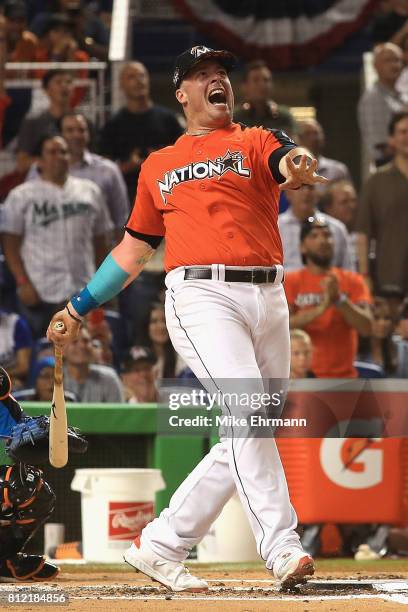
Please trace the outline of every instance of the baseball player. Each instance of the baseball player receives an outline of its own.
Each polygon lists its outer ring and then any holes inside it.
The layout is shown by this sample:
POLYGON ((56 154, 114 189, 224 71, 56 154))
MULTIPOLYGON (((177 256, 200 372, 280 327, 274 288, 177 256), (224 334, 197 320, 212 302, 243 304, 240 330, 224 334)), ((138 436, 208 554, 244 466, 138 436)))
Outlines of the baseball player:
MULTIPOLYGON (((197 46, 186 51, 177 58, 173 78, 175 94, 185 113, 188 129, 174 144, 151 154, 142 166, 135 203, 122 242, 114 248, 87 286, 53 317, 48 330, 49 339, 63 346, 77 334, 83 317, 93 308, 110 299, 137 276, 166 234, 166 322, 174 347, 204 385, 214 389, 222 380, 240 379, 250 382, 251 389, 261 389, 262 379, 288 378, 290 361, 288 309, 283 288, 282 246, 277 227, 279 189, 324 182, 324 178, 316 175, 317 162, 282 132, 233 123, 233 94, 228 75, 236 60, 230 53, 197 46), (55 320, 62 320, 67 328, 62 335, 52 328, 55 320)), ((261 558, 285 588, 304 582, 314 571, 313 560, 303 551, 296 531, 297 519, 290 502, 285 477, 274 439, 225 436, 205 457, 175 492, 167 508, 143 530, 141 537, 125 552, 125 561, 174 591, 203 591, 209 587, 206 582, 190 574, 183 564, 191 548, 201 540, 230 497, 237 490, 254 533, 261 558)))

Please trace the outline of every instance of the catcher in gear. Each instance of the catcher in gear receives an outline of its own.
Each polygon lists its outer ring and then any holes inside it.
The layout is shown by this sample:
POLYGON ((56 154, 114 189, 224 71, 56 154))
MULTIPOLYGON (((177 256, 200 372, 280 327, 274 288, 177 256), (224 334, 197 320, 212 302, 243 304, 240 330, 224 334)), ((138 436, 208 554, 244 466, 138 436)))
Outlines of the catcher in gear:
MULTIPOLYGON (((55 504, 55 494, 44 478, 42 470, 26 463, 43 463, 48 459, 49 417, 42 416, 33 418, 26 415, 19 404, 11 394, 11 381, 6 371, 0 367, 0 436, 6 439, 6 451, 16 464, 0 466, 0 579, 23 581, 31 580, 36 581, 49 580, 55 577, 59 571, 58 567, 47 561, 40 555, 28 555, 22 551, 39 528, 53 512, 55 504)), ((69 448, 72 452, 83 453, 87 450, 87 442, 74 429, 69 428, 69 448)))

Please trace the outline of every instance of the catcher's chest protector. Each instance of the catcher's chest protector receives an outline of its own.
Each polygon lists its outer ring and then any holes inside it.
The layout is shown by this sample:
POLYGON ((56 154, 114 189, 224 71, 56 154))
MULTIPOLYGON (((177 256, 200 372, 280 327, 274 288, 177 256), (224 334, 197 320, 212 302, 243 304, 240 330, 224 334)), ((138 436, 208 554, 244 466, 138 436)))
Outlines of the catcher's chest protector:
POLYGON ((0 466, 0 559, 6 559, 23 549, 26 543, 51 514, 55 505, 55 495, 50 486, 43 478, 43 474, 40 469, 21 463, 12 466, 4 465, 0 466))

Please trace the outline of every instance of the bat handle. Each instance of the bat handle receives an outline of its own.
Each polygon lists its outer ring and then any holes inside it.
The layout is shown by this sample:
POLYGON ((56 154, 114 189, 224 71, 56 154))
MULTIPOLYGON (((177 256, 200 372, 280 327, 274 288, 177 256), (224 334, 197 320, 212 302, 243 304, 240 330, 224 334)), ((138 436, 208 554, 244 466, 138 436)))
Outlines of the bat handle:
MULTIPOLYGON (((56 373, 58 373, 59 374, 62 369, 62 349, 59 345, 55 344, 54 345, 54 352, 56 364, 56 373)), ((53 330, 58 331, 62 332, 66 330, 65 325, 63 321, 62 320, 58 320, 53 324, 53 330)))
POLYGON ((63 356, 62 349, 59 345, 54 345, 55 368, 54 369, 54 383, 57 385, 63 385, 63 356))

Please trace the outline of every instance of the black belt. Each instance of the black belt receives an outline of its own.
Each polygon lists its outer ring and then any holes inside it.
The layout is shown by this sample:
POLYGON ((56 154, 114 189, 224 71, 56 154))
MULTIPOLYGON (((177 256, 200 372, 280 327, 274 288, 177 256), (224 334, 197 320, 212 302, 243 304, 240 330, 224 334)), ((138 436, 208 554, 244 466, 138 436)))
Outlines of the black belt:
MULTIPOLYGON (((270 268, 241 270, 225 268, 225 282, 236 282, 257 284, 272 283, 275 281, 277 273, 277 266, 273 266, 270 268)), ((185 269, 184 280, 205 279, 213 279, 212 269, 210 268, 193 267, 185 269)))

